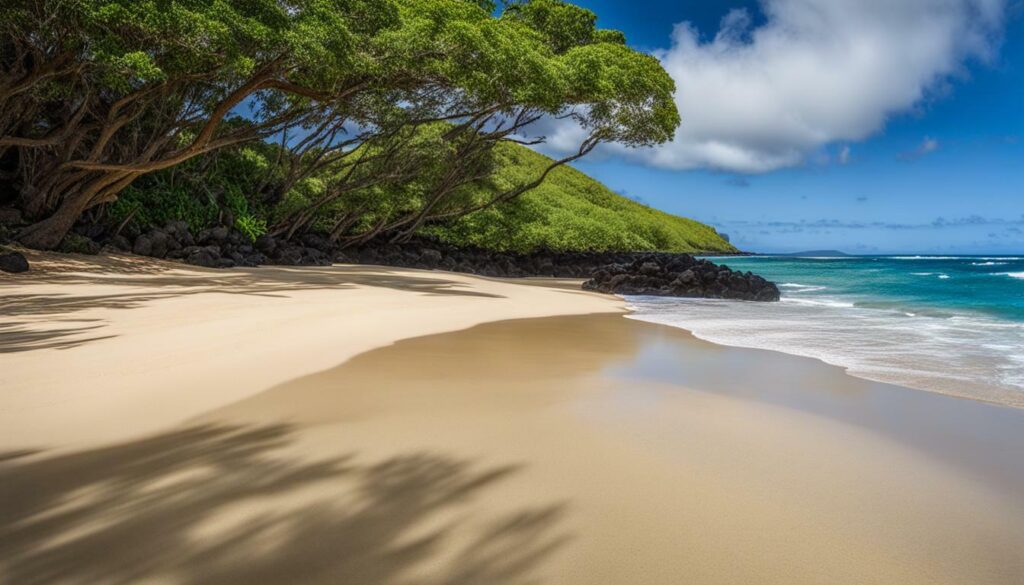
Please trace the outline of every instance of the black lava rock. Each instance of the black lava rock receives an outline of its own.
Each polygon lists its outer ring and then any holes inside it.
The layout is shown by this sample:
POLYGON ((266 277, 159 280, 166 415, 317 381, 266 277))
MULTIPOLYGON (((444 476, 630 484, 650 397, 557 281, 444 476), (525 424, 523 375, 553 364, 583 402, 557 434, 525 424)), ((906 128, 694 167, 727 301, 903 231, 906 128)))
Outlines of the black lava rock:
POLYGON ((651 254, 634 260, 631 264, 618 264, 599 270, 583 285, 584 289, 626 295, 646 295, 688 297, 717 298, 756 301, 779 301, 780 293, 776 285, 757 275, 732 270, 726 266, 691 258, 692 262, 676 258, 668 254, 651 254))
POLYGON ((18 252, 0 253, 0 271, 11 273, 21 273, 29 270, 30 266, 24 255, 18 252))
MULTIPOLYGON (((179 260, 203 267, 220 268, 269 264, 291 266, 327 266, 333 262, 381 265, 409 268, 446 270, 502 278, 513 278, 533 276, 588 279, 583 288, 606 293, 775 301, 779 299, 779 290, 775 285, 752 273, 739 271, 685 254, 638 252, 558 252, 542 250, 527 254, 495 251, 469 247, 456 247, 434 239, 418 238, 400 243, 378 240, 351 247, 340 246, 321 234, 308 233, 289 240, 264 234, 251 241, 237 231, 223 226, 201 231, 193 238, 185 222, 169 222, 161 229, 152 229, 138 235, 130 247, 135 254, 179 260)), ((107 240, 106 244, 123 249, 128 248, 130 240, 117 236, 107 240)))

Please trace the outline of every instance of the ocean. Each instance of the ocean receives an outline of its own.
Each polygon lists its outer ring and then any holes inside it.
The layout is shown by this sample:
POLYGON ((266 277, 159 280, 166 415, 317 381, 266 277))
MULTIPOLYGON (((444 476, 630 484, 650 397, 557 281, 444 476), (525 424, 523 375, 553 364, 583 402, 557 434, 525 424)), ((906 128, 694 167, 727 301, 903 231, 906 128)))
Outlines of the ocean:
POLYGON ((777 283, 783 296, 780 303, 757 303, 733 301, 634 296, 626 297, 634 312, 631 318, 685 328, 700 338, 719 344, 772 350, 815 358, 840 367, 859 377, 1024 408, 1024 256, 915 256, 835 257, 713 257, 712 261, 740 270, 749 270, 777 283))

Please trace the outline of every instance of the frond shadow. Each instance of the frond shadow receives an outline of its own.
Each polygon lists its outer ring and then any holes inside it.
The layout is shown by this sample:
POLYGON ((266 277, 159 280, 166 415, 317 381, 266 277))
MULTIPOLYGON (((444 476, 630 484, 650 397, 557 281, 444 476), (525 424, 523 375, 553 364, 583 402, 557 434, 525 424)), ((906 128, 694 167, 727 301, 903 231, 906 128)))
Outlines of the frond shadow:
POLYGON ((194 427, 130 443, 66 455, 19 453, 0 461, 0 581, 23 584, 50 583, 130 583, 160 581, 203 583, 493 584, 536 582, 542 562, 569 539, 559 527, 567 504, 551 503, 516 511, 504 518, 484 518, 485 530, 469 528, 476 496, 520 471, 519 465, 489 467, 435 453, 409 453, 378 461, 361 462, 355 453, 316 461, 296 461, 278 451, 291 443, 293 431, 288 426, 232 427, 208 425, 194 427))

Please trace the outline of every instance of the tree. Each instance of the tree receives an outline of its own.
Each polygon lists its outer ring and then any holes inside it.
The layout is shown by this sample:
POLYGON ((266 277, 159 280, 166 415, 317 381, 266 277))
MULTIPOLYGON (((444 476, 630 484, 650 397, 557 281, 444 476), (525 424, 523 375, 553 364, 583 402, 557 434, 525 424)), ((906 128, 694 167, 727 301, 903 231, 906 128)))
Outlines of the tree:
MULTIPOLYGON (((541 184, 553 169, 582 157, 604 142, 614 141, 630 146, 645 146, 669 141, 680 121, 672 98, 674 83, 655 59, 626 47, 621 33, 596 29, 594 13, 557 0, 535 0, 510 5, 497 20, 479 12, 443 29, 437 37, 448 58, 431 62, 431 78, 438 82, 437 91, 402 98, 402 103, 422 105, 404 110, 418 115, 396 118, 397 124, 415 128, 389 136, 387 165, 393 172, 399 159, 403 170, 390 175, 369 165, 362 170, 381 180, 368 185, 353 180, 354 173, 335 173, 331 188, 310 207, 287 218, 278 231, 289 235, 314 222, 316 210, 347 196, 361 201, 351 209, 345 209, 331 234, 340 238, 339 228, 364 230, 348 239, 355 244, 387 232, 395 239, 406 239, 428 222, 444 221, 511 200, 541 184), (482 199, 465 196, 493 173, 493 149, 502 142, 540 144, 545 137, 523 138, 530 126, 545 118, 561 118, 574 121, 586 131, 576 152, 555 162, 531 180, 482 199), (353 191, 371 187, 381 203, 375 206, 353 191), (418 125, 444 123, 443 130, 418 125), (373 216, 370 221, 359 221, 359 214, 373 216)), ((419 6, 404 17, 410 23, 423 16, 419 6)), ((373 146, 360 150, 363 156, 375 151, 373 146)), ((363 157, 355 157, 354 164, 364 164, 363 157)))
POLYGON ((297 0, 284 4, 275 0, 140 0, 15 0, 3 9, 2 74, 0 78, 0 158, 10 149, 16 150, 7 170, 17 181, 23 210, 38 221, 18 236, 23 243, 40 248, 54 247, 85 209, 113 200, 141 174, 157 171, 228 146, 269 137, 284 127, 324 109, 338 109, 392 71, 381 71, 372 38, 398 21, 394 4, 386 1, 297 0), (225 123, 244 109, 252 123, 229 128, 225 123))
POLYGON ((287 167, 282 180, 260 186, 267 201, 277 200, 313 177, 327 186, 307 203, 280 219, 277 231, 289 235, 310 226, 319 211, 347 198, 364 200, 331 229, 337 236, 364 225, 365 193, 407 194, 413 204, 391 205, 389 214, 358 234, 390 232, 404 238, 425 224, 502 203, 540 184, 552 168, 580 158, 605 141, 637 146, 668 141, 679 121, 672 98, 674 85, 655 59, 627 48, 620 32, 597 30, 593 13, 558 0, 526 0, 509 4, 498 17, 488 0, 100 0, 10 0, 0 11, 0 171, 15 185, 21 210, 36 222, 17 236, 25 245, 53 248, 86 209, 112 202, 139 177, 250 142, 273 141, 280 145, 278 162, 287 167), (526 138, 528 127, 545 118, 571 119, 586 131, 577 152, 554 163, 535 179, 483 201, 463 197, 464 187, 486 179, 492 148, 503 141, 539 143, 544 137, 526 138))

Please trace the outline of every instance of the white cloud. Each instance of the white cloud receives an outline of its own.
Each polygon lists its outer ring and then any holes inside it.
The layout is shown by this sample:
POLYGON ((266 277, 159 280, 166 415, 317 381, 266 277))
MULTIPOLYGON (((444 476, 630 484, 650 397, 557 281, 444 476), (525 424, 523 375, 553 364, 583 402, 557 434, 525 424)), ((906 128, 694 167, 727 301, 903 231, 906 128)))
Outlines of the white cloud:
MULTIPOLYGON (((762 0, 765 23, 755 26, 746 10, 732 10, 722 21, 718 33, 710 40, 702 39, 695 27, 685 21, 675 27, 670 48, 655 53, 678 84, 677 103, 684 122, 672 143, 660 147, 630 152, 651 165, 674 169, 708 168, 745 173, 765 172, 803 163, 809 155, 829 144, 842 141, 860 141, 882 130, 889 116, 915 108, 930 92, 941 88, 950 77, 961 73, 967 60, 989 60, 997 48, 1005 11, 1005 0, 762 0)), ((569 128, 561 128, 552 135, 552 147, 567 141, 569 128)), ((838 158, 848 160, 848 149, 838 158)))

